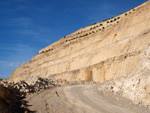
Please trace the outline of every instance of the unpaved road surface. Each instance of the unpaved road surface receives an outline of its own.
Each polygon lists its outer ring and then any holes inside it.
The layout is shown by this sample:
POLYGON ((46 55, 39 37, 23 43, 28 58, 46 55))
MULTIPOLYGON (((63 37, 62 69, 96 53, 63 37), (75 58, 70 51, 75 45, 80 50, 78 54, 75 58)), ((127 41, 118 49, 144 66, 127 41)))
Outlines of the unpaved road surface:
POLYGON ((123 98, 116 94, 116 95, 113 94, 109 92, 100 92, 98 89, 99 86, 95 85, 78 85, 74 86, 68 86, 55 88, 50 90, 46 90, 39 92, 35 94, 29 95, 26 99, 26 101, 30 102, 27 104, 29 105, 28 108, 29 109, 32 111, 36 111, 38 113, 150 113, 150 110, 143 107, 140 107, 131 103, 132 102, 127 99, 123 98))

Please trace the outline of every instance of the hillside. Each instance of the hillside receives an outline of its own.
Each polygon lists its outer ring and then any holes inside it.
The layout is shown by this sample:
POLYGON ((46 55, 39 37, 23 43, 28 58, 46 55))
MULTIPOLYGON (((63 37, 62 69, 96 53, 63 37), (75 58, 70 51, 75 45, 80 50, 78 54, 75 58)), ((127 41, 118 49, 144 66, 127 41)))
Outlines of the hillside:
MULTIPOLYGON (((34 56, 30 61, 20 66, 13 71, 9 79, 1 80, 0 84, 4 90, 9 92, 9 88, 3 88, 6 87, 10 87, 19 94, 24 96, 26 102, 24 111, 31 111, 39 113, 48 113, 46 112, 55 113, 101 113, 150 113, 150 25, 150 5, 150 1, 148 1, 139 6, 117 16, 89 26, 80 29, 64 37, 50 45, 40 50, 38 55, 34 56)), ((6 110, 5 104, 0 109, 6 110)), ((0 98, 3 100, 7 101, 7 98, 0 98)))
POLYGON ((20 66, 13 71, 10 78, 16 81, 29 78, 31 76, 38 76, 47 78, 60 79, 64 79, 69 81, 82 80, 91 80, 102 83, 106 80, 110 80, 119 76, 137 73, 143 69, 146 68, 144 62, 142 62, 144 57, 142 55, 146 48, 148 48, 150 39, 149 36, 150 26, 148 26, 150 23, 149 19, 150 17, 150 13, 146 13, 150 11, 149 2, 147 2, 118 16, 93 25, 82 28, 75 32, 65 37, 54 43, 39 51, 39 54, 33 57, 32 60, 20 66))

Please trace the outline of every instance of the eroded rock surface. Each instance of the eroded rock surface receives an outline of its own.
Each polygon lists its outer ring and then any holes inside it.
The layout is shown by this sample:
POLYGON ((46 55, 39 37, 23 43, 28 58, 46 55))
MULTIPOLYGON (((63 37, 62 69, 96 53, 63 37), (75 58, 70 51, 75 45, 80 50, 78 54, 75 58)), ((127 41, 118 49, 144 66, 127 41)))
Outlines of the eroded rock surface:
POLYGON ((130 10, 127 12, 110 19, 100 22, 94 25, 89 26, 82 28, 75 32, 63 38, 49 46, 41 50, 39 54, 33 57, 32 60, 14 70, 10 77, 14 81, 26 80, 32 76, 37 76, 47 78, 52 78, 56 80, 63 79, 69 81, 91 80, 93 81, 102 83, 106 80, 110 80, 123 75, 128 75, 133 74, 139 72, 143 69, 142 65, 143 59, 143 52, 148 48, 150 41, 150 13, 146 13, 150 11, 150 1, 149 1, 135 8, 130 10))
POLYGON ((146 106, 144 107, 150 108, 150 71, 147 71, 143 72, 131 75, 125 75, 114 80, 108 81, 102 85, 99 89, 99 90, 103 92, 104 91, 110 91, 114 93, 115 94, 119 93, 118 94, 131 100, 132 100, 132 102, 136 104, 146 106))
POLYGON ((56 83, 52 80, 50 79, 44 78, 33 76, 32 76, 26 81, 21 81, 14 83, 15 82, 0 81, 0 85, 1 84, 5 87, 10 87, 18 90, 21 95, 22 93, 22 96, 25 96, 26 94, 35 93, 41 90, 48 89, 60 86, 60 85, 56 83))
POLYGON ((61 113, 65 109, 69 111, 65 111, 69 113, 84 112, 93 112, 95 113, 101 110, 102 113, 108 112, 112 113, 111 107, 115 107, 119 111, 112 111, 115 113, 120 113, 123 108, 124 112, 133 113, 142 112, 149 113, 149 110, 147 108, 150 108, 150 25, 150 4, 150 0, 141 5, 122 14, 115 17, 98 23, 94 25, 89 26, 82 28, 75 32, 46 47, 39 51, 39 54, 33 57, 32 60, 20 66, 13 71, 8 81, 14 81, 9 83, 1 82, 6 87, 10 86, 19 90, 21 95, 31 94, 35 93, 37 94, 29 95, 28 100, 34 100, 29 103, 33 104, 33 108, 31 107, 32 110, 38 107, 39 112, 52 112, 61 113), (104 84, 99 85, 98 89, 101 93, 105 92, 110 91, 117 95, 118 94, 132 100, 132 102, 140 106, 145 106, 146 108, 130 109, 132 106, 125 104, 126 107, 121 106, 121 108, 119 107, 117 101, 114 106, 112 102, 108 108, 110 111, 105 110, 107 107, 102 105, 98 106, 98 102, 102 102, 98 98, 104 99, 103 102, 107 104, 107 99, 111 100, 108 95, 106 98, 101 98, 105 95, 101 95, 95 94, 93 89, 89 88, 75 86, 80 84, 98 84, 103 82, 104 84), (53 89, 51 94, 50 90, 42 90, 59 86, 60 85, 70 85, 67 87, 53 89), (98 97, 93 97, 91 98, 96 100, 94 101, 89 99, 91 94, 98 97), (38 99, 44 103, 40 108, 41 104, 36 101, 38 99), (76 97, 79 101, 83 109, 79 107, 76 97), (53 100, 60 100, 60 102, 52 101, 48 98, 50 97, 53 100), (86 91, 85 89, 89 89, 91 91, 86 91), (68 106, 67 102, 72 104, 68 106), (90 108, 90 102, 93 104, 90 108), (66 107, 64 108, 59 109, 62 106, 66 107), (82 97, 84 98, 78 98, 78 96, 82 97), (36 93, 40 91, 42 93, 36 93), (66 95, 69 97, 67 99, 66 95), (56 90, 59 89, 60 91, 56 90))

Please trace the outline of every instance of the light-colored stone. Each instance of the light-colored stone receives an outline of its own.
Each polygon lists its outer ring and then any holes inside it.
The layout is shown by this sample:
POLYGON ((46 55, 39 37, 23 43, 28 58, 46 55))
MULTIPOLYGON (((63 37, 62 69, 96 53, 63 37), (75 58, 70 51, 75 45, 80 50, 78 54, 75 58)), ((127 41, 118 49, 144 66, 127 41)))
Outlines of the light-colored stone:
POLYGON ((38 76, 48 78, 58 79, 62 79, 70 81, 79 80, 88 80, 90 79, 101 83, 107 80, 126 74, 131 74, 139 72, 144 66, 148 68, 149 63, 144 59, 143 52, 148 46, 150 42, 150 25, 150 13, 146 13, 150 11, 150 3, 148 2, 135 8, 134 12, 133 9, 127 12, 128 16, 125 16, 125 13, 122 14, 109 20, 105 21, 83 28, 82 28, 75 32, 63 38, 51 45, 41 50, 39 54, 33 57, 31 61, 15 69, 11 75, 10 78, 15 81, 18 81, 22 79, 27 79, 31 76, 38 76), (79 35, 83 35, 87 33, 90 35, 79 38, 79 35), (100 28, 105 26, 105 29, 100 31, 95 31, 100 28), (106 22, 114 19, 114 18, 118 19, 111 23, 106 22), (99 26, 102 22, 103 26, 99 26), (146 62, 143 66, 142 62, 146 62), (90 34, 93 31, 95 33, 90 34), (53 47, 55 48, 49 51, 53 47), (115 22, 119 21, 119 23, 115 22), (119 19, 116 18, 120 17, 119 19), (108 25, 113 24, 110 26, 108 25), (89 29, 94 28, 91 30, 89 29))
MULTIPOLYGON (((15 69, 12 73, 9 80, 16 82, 22 80, 29 80, 29 78, 33 76, 38 77, 51 78, 55 80, 68 81, 92 81, 102 83, 107 82, 102 87, 102 89, 105 88, 113 92, 126 97, 130 99, 135 103, 139 105, 143 105, 147 107, 150 107, 150 51, 150 1, 149 1, 127 12, 106 21, 100 22, 94 25, 89 26, 80 29, 75 32, 44 48, 39 51, 39 54, 33 57, 32 60, 15 69), (112 22, 109 21, 116 19, 116 21, 112 22), (107 81, 112 79, 114 81, 107 81), (127 13, 127 16, 124 15, 127 13), (99 24, 103 24, 102 26, 99 24), (105 29, 101 28, 105 27, 105 29)), ((63 85, 68 82, 62 82, 63 85)), ((76 85, 76 82, 71 83, 76 85)))

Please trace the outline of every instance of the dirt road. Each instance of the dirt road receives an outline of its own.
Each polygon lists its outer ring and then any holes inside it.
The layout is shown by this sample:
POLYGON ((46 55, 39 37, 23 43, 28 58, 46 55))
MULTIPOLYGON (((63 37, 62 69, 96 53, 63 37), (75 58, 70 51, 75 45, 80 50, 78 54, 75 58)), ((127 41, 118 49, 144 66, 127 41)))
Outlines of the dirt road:
POLYGON ((29 102, 28 105, 31 105, 27 107, 32 111, 36 111, 38 113, 150 113, 150 110, 143 107, 140 107, 133 104, 128 100, 119 96, 120 95, 115 95, 109 92, 100 92, 98 89, 99 86, 95 85, 78 85, 74 86, 68 86, 55 88, 51 90, 45 90, 36 94, 31 95, 26 98, 26 100, 29 102))

